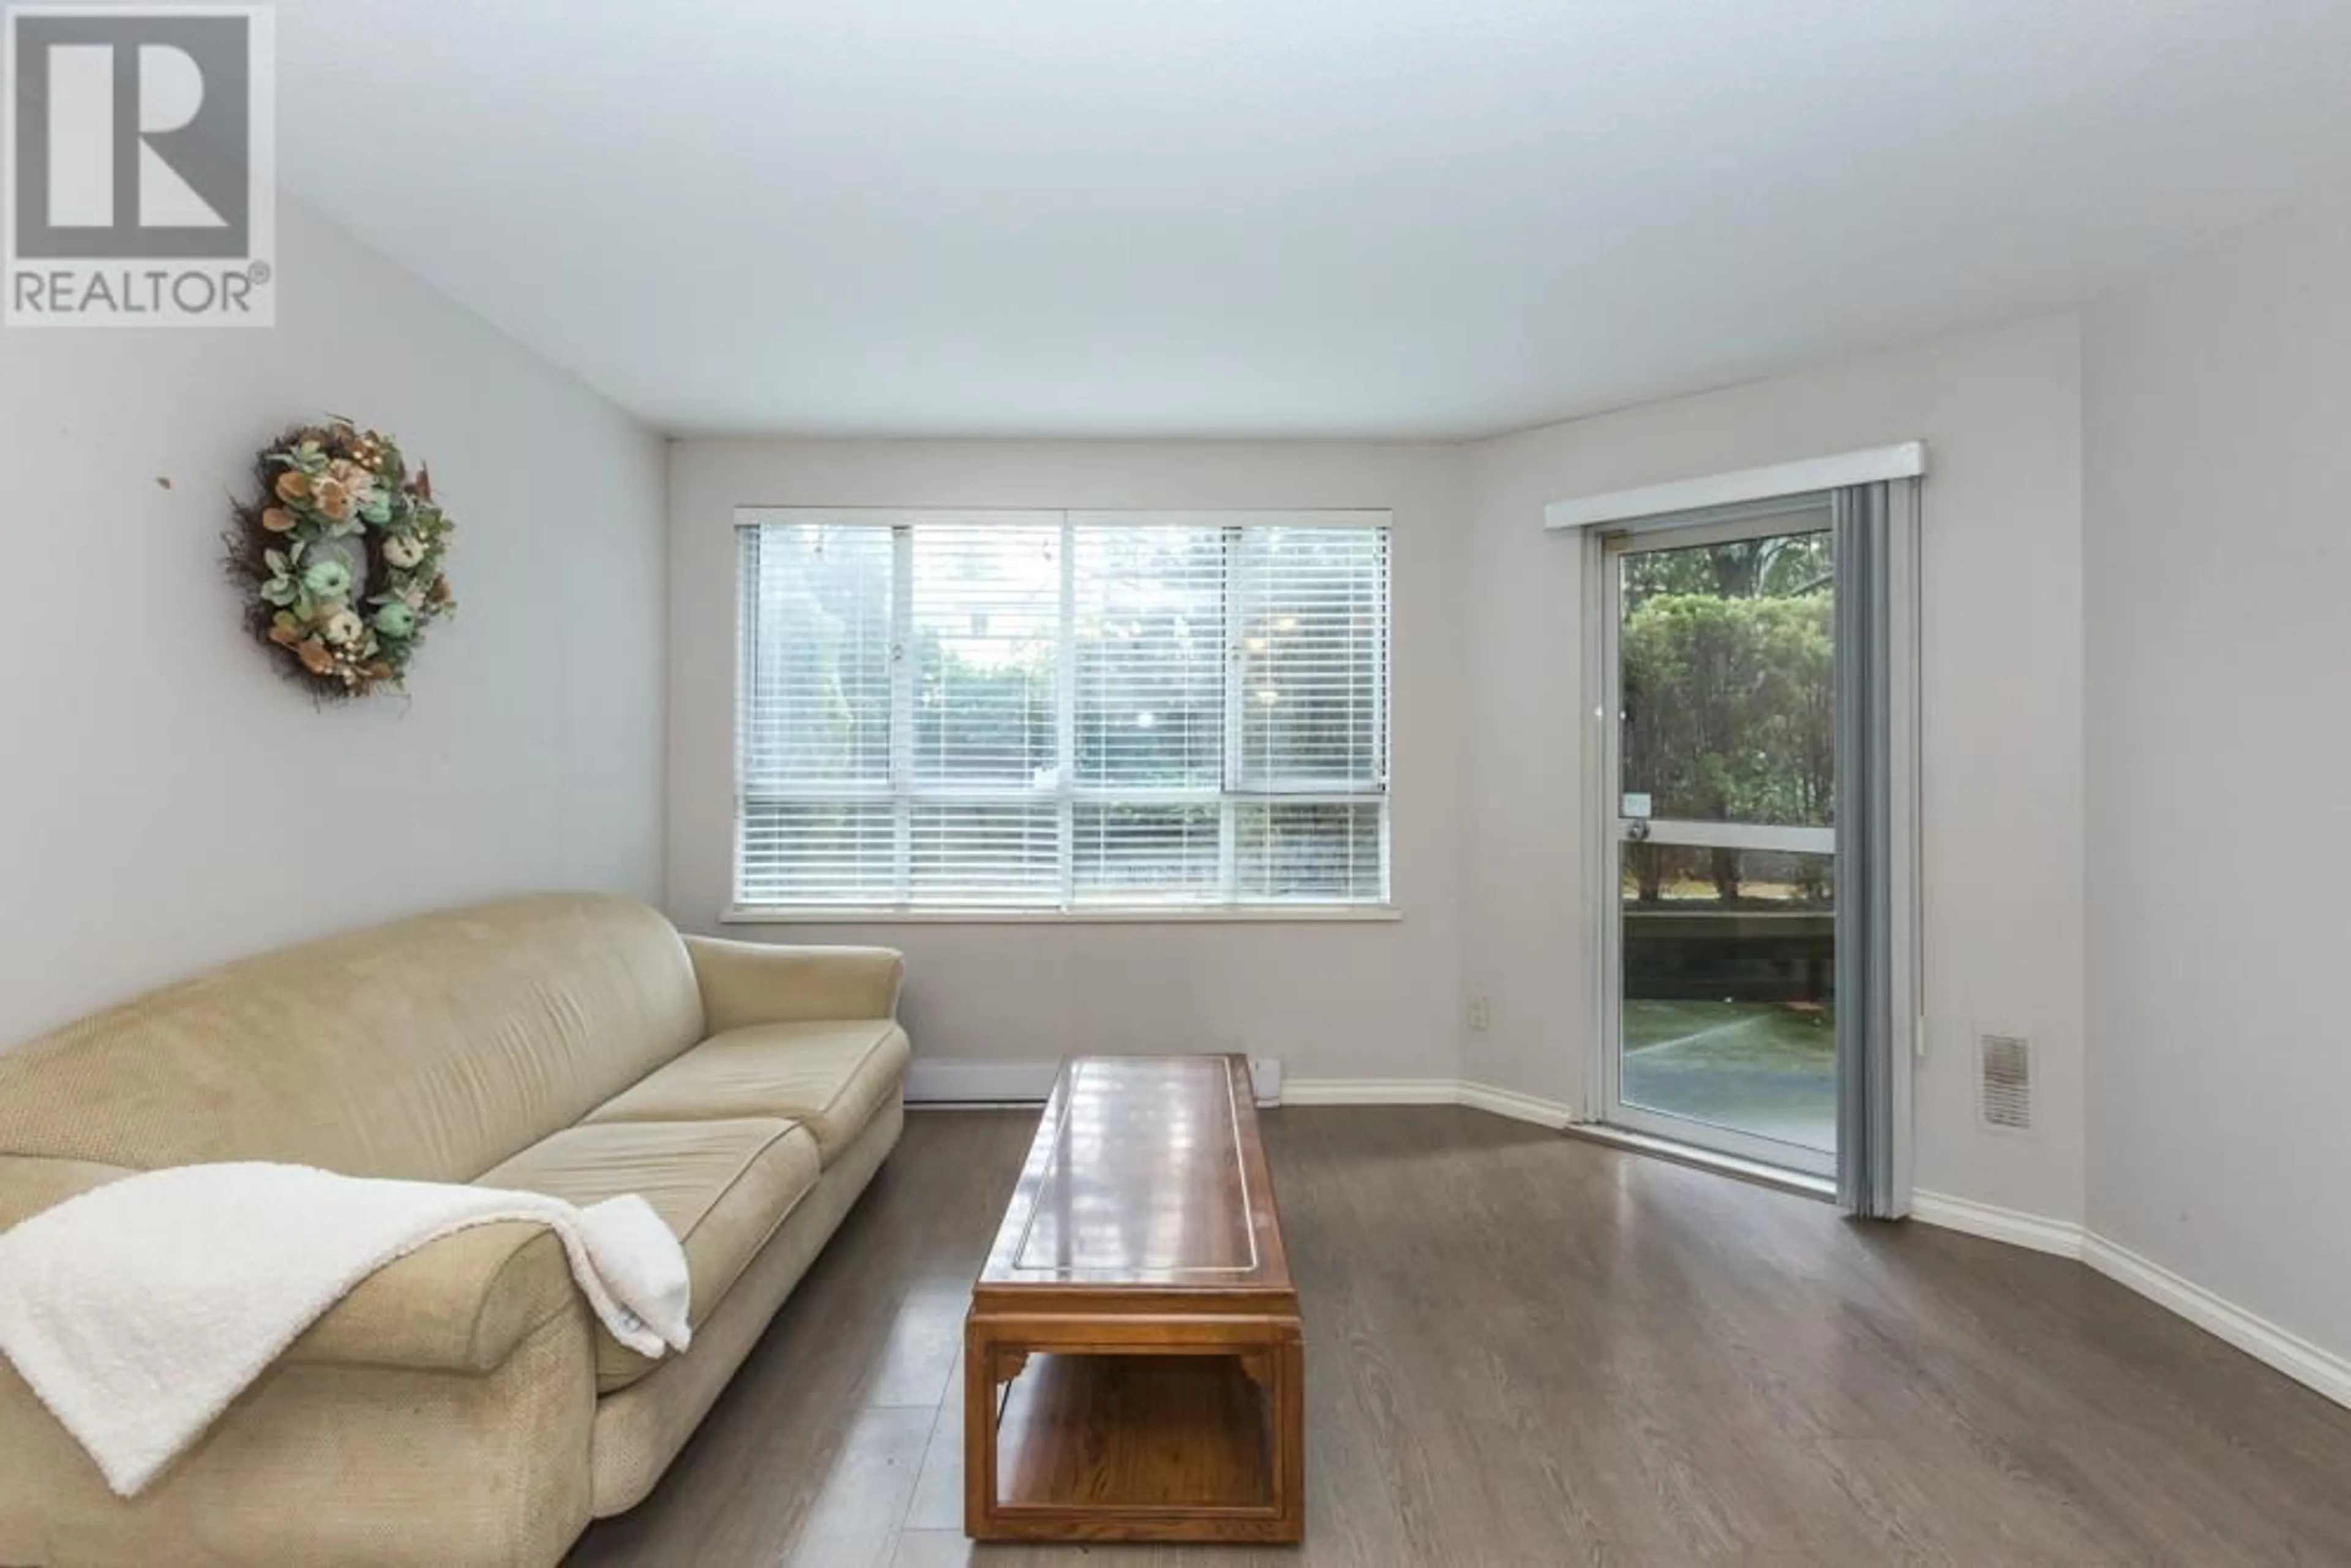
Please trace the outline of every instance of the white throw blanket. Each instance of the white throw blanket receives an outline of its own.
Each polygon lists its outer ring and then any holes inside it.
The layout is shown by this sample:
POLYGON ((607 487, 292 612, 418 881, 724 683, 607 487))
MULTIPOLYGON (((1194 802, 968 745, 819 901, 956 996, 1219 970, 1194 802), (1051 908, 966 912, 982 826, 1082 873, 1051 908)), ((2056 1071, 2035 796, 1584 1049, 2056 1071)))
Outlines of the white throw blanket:
POLYGON ((688 1344, 689 1274, 679 1241, 642 1197, 625 1195, 582 1209, 543 1195, 432 1183, 350 1177, 299 1166, 226 1162, 145 1172, 93 1190, 31 1217, 0 1237, 0 1349, 59 1421, 92 1456, 118 1496, 135 1495, 200 1435, 305 1329, 371 1273, 434 1240, 470 1227, 513 1219, 547 1225, 561 1239, 574 1276, 596 1314, 623 1345, 651 1357, 688 1344))

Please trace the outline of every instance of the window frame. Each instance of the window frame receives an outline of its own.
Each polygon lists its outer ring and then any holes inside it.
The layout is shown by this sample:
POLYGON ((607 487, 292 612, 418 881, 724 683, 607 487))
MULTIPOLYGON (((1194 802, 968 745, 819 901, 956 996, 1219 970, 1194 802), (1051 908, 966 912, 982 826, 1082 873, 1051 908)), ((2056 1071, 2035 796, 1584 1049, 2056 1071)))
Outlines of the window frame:
POLYGON ((919 924, 1395 921, 1393 811, 1395 572, 1393 513, 1386 509, 1123 510, 742 507, 736 510, 734 776, 729 905, 719 917, 726 924, 919 924), (1078 781, 1077 537, 1084 528, 1217 528, 1226 535, 1220 600, 1224 646, 1222 776, 1218 786, 1135 787, 1084 786, 1078 781), (914 763, 919 661, 910 655, 915 621, 914 553, 917 528, 974 523, 1059 527, 1059 619, 1055 669, 1055 764, 1052 786, 919 785, 914 763), (884 528, 892 535, 888 772, 886 783, 750 787, 743 726, 758 622, 743 575, 743 534, 774 524, 884 528), (1238 610, 1245 586, 1245 532, 1283 528, 1372 529, 1381 535, 1381 632, 1372 700, 1379 777, 1374 785, 1352 789, 1274 783, 1241 788, 1247 697, 1238 673, 1246 655, 1238 610), (893 819, 893 899, 756 903, 744 900, 747 819, 757 806, 888 804, 893 819), (1058 830, 1058 885, 1050 897, 1020 901, 914 902, 911 823, 920 807, 1050 805, 1058 830), (1079 898, 1075 821, 1081 806, 1214 806, 1218 811, 1217 881, 1208 896, 1079 898), (1375 807, 1380 891, 1363 899, 1239 897, 1240 813, 1256 805, 1375 807))

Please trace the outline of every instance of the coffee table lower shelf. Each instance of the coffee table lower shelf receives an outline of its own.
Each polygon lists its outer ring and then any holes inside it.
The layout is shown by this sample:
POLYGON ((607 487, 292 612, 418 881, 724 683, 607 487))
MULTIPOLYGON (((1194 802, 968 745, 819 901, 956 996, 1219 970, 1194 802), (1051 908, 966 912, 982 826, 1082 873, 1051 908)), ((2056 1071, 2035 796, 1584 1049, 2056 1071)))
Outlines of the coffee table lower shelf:
POLYGON ((975 1314, 967 1324, 966 1524, 975 1540, 1014 1541, 1295 1542, 1302 1538, 1302 1348, 1297 1319, 987 1317, 975 1314))

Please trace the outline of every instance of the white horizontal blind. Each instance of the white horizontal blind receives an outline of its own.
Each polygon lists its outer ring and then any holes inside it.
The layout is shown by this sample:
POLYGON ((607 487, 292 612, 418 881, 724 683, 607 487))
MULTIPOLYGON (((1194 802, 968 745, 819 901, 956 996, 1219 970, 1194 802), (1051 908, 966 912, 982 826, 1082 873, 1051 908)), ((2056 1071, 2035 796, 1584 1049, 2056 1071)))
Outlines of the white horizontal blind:
POLYGON ((738 894, 771 903, 852 902, 893 892, 897 857, 892 792, 893 546, 889 530, 811 523, 778 523, 739 529, 740 670, 738 676, 738 894))
POLYGON ((1229 549, 1222 527, 1104 523, 1073 527, 1073 666, 1076 672, 1071 902, 1097 905, 1217 902, 1225 897, 1222 850, 1227 644, 1224 601, 1229 549))
POLYGON ((1062 528, 1060 523, 944 521, 908 529, 913 573, 911 624, 914 673, 911 837, 907 903, 940 905, 1050 904, 1059 902, 1061 850, 1057 800, 1062 528))
POLYGON ((788 510, 742 513, 737 903, 746 907, 1046 908, 1374 903, 1387 899, 1388 529, 1354 514, 1339 525, 1326 514, 883 514, 788 510))
POLYGON ((1246 900, 1309 899, 1346 902, 1377 898, 1384 884, 1386 747, 1388 537, 1385 531, 1275 527, 1244 531, 1240 540, 1237 593, 1239 747, 1233 776, 1238 795, 1238 896, 1246 900))

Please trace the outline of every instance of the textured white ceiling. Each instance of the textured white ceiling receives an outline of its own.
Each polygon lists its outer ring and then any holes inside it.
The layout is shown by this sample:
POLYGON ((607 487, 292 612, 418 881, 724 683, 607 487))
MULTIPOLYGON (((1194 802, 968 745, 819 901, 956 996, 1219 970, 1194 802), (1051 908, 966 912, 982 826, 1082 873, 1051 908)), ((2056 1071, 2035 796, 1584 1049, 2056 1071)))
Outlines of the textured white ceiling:
POLYGON ((680 433, 1466 436, 1701 388, 2066 303, 2351 177, 2351 0, 304 0, 280 7, 282 176, 291 191, 659 427, 680 433))

